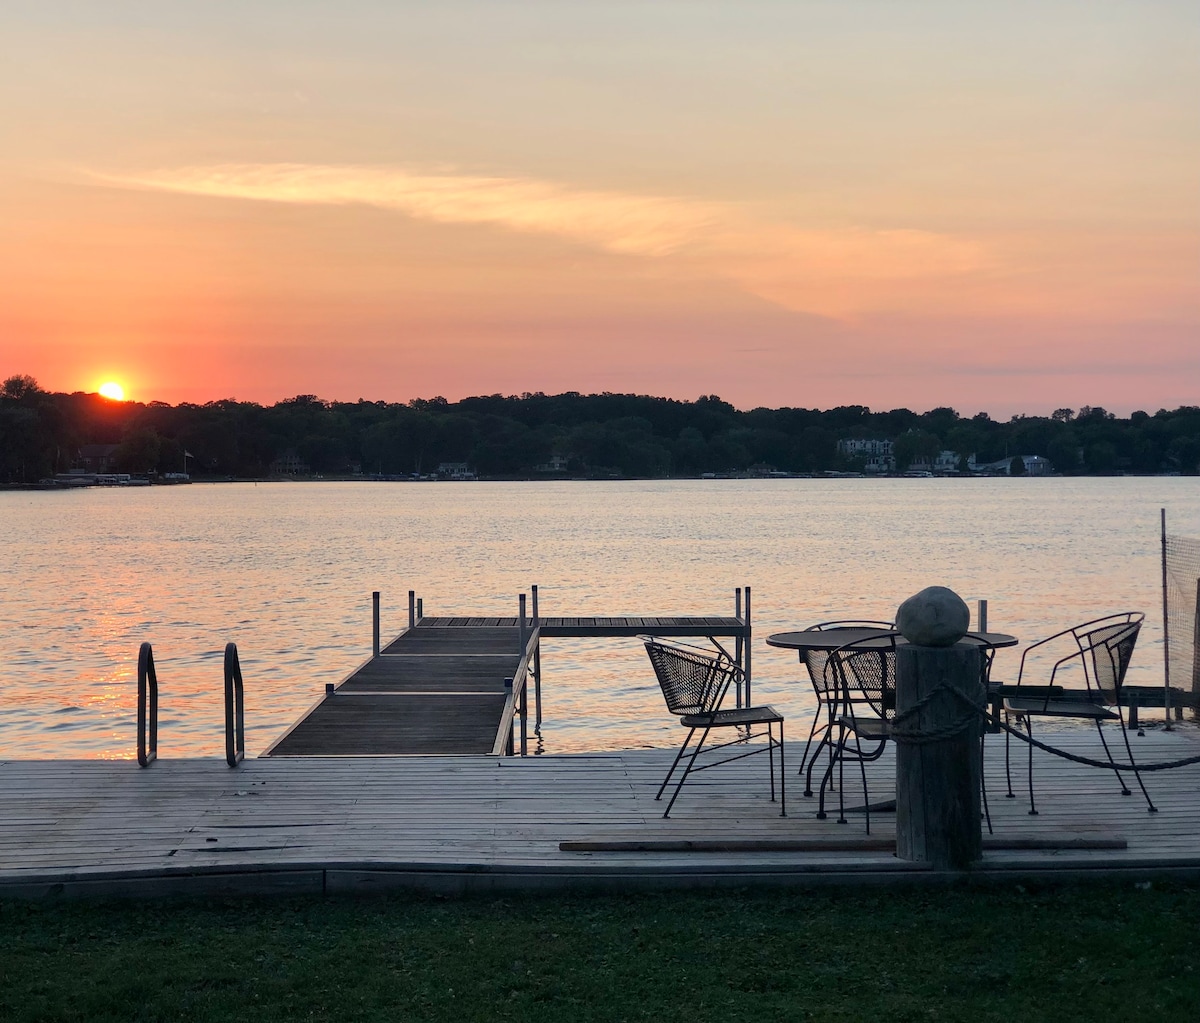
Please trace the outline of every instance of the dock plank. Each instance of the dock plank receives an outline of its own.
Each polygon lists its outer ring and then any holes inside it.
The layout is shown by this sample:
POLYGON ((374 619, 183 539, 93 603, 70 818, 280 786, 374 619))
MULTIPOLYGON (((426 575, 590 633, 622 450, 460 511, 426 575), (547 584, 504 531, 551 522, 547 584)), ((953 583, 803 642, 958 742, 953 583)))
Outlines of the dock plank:
MULTIPOLYGON (((848 826, 815 818, 816 800, 803 798, 791 774, 788 818, 768 798, 763 758, 749 758, 689 780, 669 821, 653 797, 673 751, 667 749, 539 757, 436 756, 255 759, 231 771, 220 759, 159 761, 144 771, 127 761, 6 761, 0 764, 0 893, 30 895, 105 883, 115 892, 146 892, 148 884, 200 884, 207 872, 237 870, 262 879, 257 891, 281 885, 295 871, 316 871, 316 883, 351 890, 387 883, 420 884, 433 868, 465 890, 485 877, 505 876, 513 885, 712 883, 717 876, 737 885, 841 876, 911 876, 925 868, 845 841, 866 838, 861 815, 851 815, 848 826), (614 851, 574 852, 560 843, 611 845, 614 851)), ((1122 797, 1110 773, 1038 754, 1034 764, 1040 816, 1030 817, 1020 788, 1015 799, 1004 799, 1003 743, 988 743, 986 768, 995 832, 978 873, 1134 869, 1200 869, 1200 765, 1146 776, 1160 813, 1151 816, 1140 797, 1122 797)), ((1135 738, 1138 757, 1146 761, 1195 755, 1200 745, 1183 731, 1135 738)), ((895 769, 890 752, 868 768, 871 796, 885 796, 895 769)), ((1066 748, 1090 755, 1100 750, 1095 735, 1082 730, 1055 737, 1066 748)), ((891 817, 873 814, 871 836, 885 845, 896 833, 891 817)), ((861 795, 859 785, 847 783, 847 799, 861 795)), ((372 698, 343 696, 343 706, 372 698)))

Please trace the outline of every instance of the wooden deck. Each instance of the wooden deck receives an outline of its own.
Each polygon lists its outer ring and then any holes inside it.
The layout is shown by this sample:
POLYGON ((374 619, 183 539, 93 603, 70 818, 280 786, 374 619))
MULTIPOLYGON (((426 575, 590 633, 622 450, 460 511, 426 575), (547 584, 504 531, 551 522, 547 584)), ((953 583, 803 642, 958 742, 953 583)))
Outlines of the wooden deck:
MULTIPOLYGON (((58 894, 156 895, 177 892, 332 892, 415 886, 451 891, 567 886, 595 888, 947 880, 918 864, 899 861, 891 853, 892 818, 875 814, 869 844, 859 815, 844 825, 815 818, 815 800, 803 798, 795 773, 789 774, 789 816, 783 819, 768 798, 764 758, 752 758, 703 774, 685 788, 669 821, 653 797, 672 750, 641 750, 576 756, 511 757, 281 758, 252 760, 231 771, 221 760, 161 760, 143 771, 130 761, 7 761, 0 764, 0 896, 37 897, 58 894)), ((1200 877, 1200 765, 1146 776, 1160 813, 1150 815, 1139 795, 1122 797, 1110 773, 1037 754, 1036 765, 1040 816, 1030 817, 1023 797, 1003 799, 1003 743, 989 741, 987 773, 995 833, 974 876, 993 879, 1097 872, 1149 877, 1166 872, 1200 877)), ((1200 754, 1195 730, 1135 738, 1137 755, 1147 762, 1200 754)), ((886 798, 892 763, 887 758, 871 767, 872 798, 886 798)), ((1081 731, 1062 739, 1074 748, 1095 753, 1095 736, 1081 731)), ((794 773, 801 744, 789 744, 794 773)))
MULTIPOLYGON (((506 703, 505 679, 516 676, 521 656, 521 633, 517 617, 425 617, 382 648, 380 656, 366 661, 330 691, 263 754, 272 757, 401 755, 455 755, 493 752, 506 703)), ((748 637, 749 625, 735 616, 698 617, 559 617, 539 619, 541 637, 628 637, 646 633, 680 637, 748 637)))

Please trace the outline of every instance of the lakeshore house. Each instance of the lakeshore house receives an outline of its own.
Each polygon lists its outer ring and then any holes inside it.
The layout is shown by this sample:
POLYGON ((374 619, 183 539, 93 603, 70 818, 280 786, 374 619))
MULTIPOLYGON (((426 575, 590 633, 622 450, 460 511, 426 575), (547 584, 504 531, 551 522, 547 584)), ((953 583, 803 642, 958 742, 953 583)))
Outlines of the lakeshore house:
POLYGON ((928 472, 934 475, 944 475, 957 472, 960 458, 957 452, 944 449, 931 459, 919 456, 912 461, 907 469, 911 472, 928 472))
POLYGON ((289 448, 280 454, 269 466, 269 474, 273 476, 308 476, 312 474, 310 468, 303 462, 295 449, 289 448))
POLYGON ((837 441, 837 449, 839 454, 852 459, 863 458, 863 470, 868 473, 893 473, 896 466, 892 441, 888 440, 856 438, 848 438, 837 441))
POLYGON ((459 481, 477 479, 477 475, 466 462, 443 462, 438 465, 437 476, 441 479, 459 481))
MULTIPOLYGON (((986 463, 977 463, 973 453, 968 460, 968 468, 970 472, 991 475, 1011 475, 1012 457, 986 463)), ((1025 475, 1042 477, 1052 475, 1053 471, 1052 463, 1043 456, 1035 455, 1020 455, 1025 467, 1025 475)))
POLYGON ((116 452, 119 446, 115 444, 90 444, 79 447, 77 459, 78 467, 87 473, 109 474, 116 469, 116 452))

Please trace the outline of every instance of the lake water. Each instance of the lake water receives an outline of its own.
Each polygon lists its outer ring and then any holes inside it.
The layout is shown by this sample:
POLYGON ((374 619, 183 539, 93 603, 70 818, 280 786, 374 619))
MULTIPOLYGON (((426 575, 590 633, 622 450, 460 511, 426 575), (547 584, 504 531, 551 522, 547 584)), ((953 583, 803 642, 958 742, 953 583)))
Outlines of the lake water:
MULTIPOLYGON (((774 702, 789 717, 790 737, 803 737, 814 703, 793 655, 765 646, 766 635, 837 617, 891 618, 901 600, 929 584, 949 585, 969 601, 989 599, 991 628, 1030 640, 1109 611, 1137 609, 1148 613, 1129 681, 1160 685, 1163 677, 1158 509, 1167 507, 1170 532, 1200 537, 1200 480, 1193 478, 1116 478, 462 483, 278 483, 0 493, 4 583, 0 603, 0 756, 131 757, 135 743, 136 661, 140 642, 152 641, 161 688, 159 756, 223 755, 223 644, 237 642, 246 682, 247 754, 257 753, 371 652, 370 594, 382 591, 384 640, 405 625, 409 588, 423 596, 426 614, 515 615, 518 593, 537 583, 545 615, 728 614, 737 585, 753 587, 755 698, 774 702)), ((552 752, 674 745, 679 727, 667 715, 639 642, 610 640, 545 640, 543 750, 552 752)), ((995 671, 1015 673, 1019 652, 1000 651, 995 671)))

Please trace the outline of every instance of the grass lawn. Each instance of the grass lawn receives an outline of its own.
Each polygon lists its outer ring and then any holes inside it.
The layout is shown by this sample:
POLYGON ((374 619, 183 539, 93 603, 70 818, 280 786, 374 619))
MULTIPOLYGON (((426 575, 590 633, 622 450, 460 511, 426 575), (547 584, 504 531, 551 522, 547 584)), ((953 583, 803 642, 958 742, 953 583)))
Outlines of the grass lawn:
POLYGON ((1084 886, 955 888, 881 888, 444 899, 410 895, 356 899, 258 899, 152 902, 0 903, 0 1018, 9 1023, 55 1020, 119 1021, 474 1020, 591 1021, 884 1020, 1057 1021, 1136 1020, 1196 1022, 1200 1013, 1200 886, 1156 883, 1149 887, 1113 883, 1084 886))

